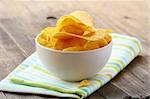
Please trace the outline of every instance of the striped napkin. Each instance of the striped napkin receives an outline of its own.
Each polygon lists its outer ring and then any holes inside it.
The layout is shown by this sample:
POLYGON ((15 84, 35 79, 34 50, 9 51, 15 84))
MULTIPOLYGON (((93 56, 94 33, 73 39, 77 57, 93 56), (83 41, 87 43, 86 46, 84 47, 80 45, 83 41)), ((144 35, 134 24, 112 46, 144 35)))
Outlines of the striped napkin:
POLYGON ((30 56, 23 62, 11 73, 4 79, 0 82, 0 88, 2 91, 15 92, 27 93, 40 94, 56 96, 61 97, 81 98, 82 98, 86 97, 101 87, 109 81, 114 77, 124 68, 139 54, 142 49, 141 44, 139 40, 135 38, 123 35, 112 33, 111 35, 113 39, 113 47, 111 56, 109 60, 103 69, 96 75, 91 78, 89 78, 91 84, 89 86, 83 87, 78 87, 79 82, 70 82, 64 81, 56 77, 44 68, 39 59, 36 52, 34 53, 30 56))

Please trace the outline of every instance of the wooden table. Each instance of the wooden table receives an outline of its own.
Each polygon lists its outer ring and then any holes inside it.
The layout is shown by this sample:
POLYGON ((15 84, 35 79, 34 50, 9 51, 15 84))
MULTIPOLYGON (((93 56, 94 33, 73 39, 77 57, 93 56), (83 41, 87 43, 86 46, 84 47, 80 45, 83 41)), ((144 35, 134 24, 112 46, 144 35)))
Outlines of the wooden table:
MULTIPOLYGON (((40 30, 50 25, 54 26, 56 19, 52 19, 46 20, 46 16, 50 16, 58 18, 63 15, 71 12, 75 10, 83 10, 87 11, 94 17, 96 26, 97 27, 113 29, 113 31, 123 34, 134 36, 140 39, 142 43, 143 47, 143 51, 140 56, 136 58, 117 76, 103 87, 99 89, 99 90, 87 98, 92 99, 121 99, 127 96, 138 97, 142 96, 143 97, 150 95, 150 48, 150 43, 149 45, 150 39, 150 24, 148 24, 148 19, 150 15, 148 12, 150 13, 148 6, 150 3, 150 1, 146 0, 93 0, 95 1, 89 0, 85 1, 85 0, 54 0, 44 0, 46 1, 39 0, 35 1, 25 0, 14 0, 14 2, 10 2, 9 0, 1 0, 0 3, 0 80, 4 78, 18 65, 26 58, 35 51, 34 37, 40 32, 40 30)), ((47 96, 23 94, 17 94, 5 92, 0 92, 0 99, 47 99, 52 96, 47 96)))

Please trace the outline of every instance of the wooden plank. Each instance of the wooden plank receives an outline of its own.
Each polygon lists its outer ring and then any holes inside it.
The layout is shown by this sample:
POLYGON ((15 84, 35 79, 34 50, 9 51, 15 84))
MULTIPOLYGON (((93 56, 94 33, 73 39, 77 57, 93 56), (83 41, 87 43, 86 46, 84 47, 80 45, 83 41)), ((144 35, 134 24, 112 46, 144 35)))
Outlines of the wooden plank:
MULTIPOLYGON (((7 99, 37 99, 33 97, 35 96, 33 95, 26 95, 22 94, 24 95, 20 94, 16 94, 8 93, 4 93, 6 98, 7 99)), ((3 99, 3 98, 2 97, 2 99, 3 99)))
POLYGON ((145 65, 141 63, 145 61, 146 61, 148 62, 144 64, 149 64, 148 60, 150 59, 150 58, 144 59, 145 60, 141 59, 144 57, 137 57, 133 62, 129 64, 127 68, 122 71, 117 77, 117 78, 112 81, 113 85, 114 84, 123 90, 127 93, 132 96, 145 96, 149 95, 150 89, 148 86, 150 85, 150 76, 148 70, 142 65, 145 65), (143 61, 140 63, 138 62, 143 61))
POLYGON ((107 83, 107 84, 98 90, 93 94, 88 97, 88 99, 122 99, 127 96, 129 95, 127 94, 122 90, 110 83, 107 83), (118 94, 115 94, 116 93, 118 94))
POLYGON ((0 69, 1 67, 0 72, 0 79, 1 79, 7 76, 16 66, 24 60, 26 56, 25 57, 22 51, 21 51, 13 41, 1 27, 0 28, 0 69))
MULTIPOLYGON (((33 94, 21 93, 16 93, 12 92, 14 93, 6 92, 0 92, 0 99, 61 99, 58 97, 57 97, 46 95, 37 95, 33 94)), ((61 98, 62 99, 67 99, 65 98, 61 98)))
POLYGON ((6 99, 6 97, 4 93, 2 92, 0 92, 0 99, 6 99))

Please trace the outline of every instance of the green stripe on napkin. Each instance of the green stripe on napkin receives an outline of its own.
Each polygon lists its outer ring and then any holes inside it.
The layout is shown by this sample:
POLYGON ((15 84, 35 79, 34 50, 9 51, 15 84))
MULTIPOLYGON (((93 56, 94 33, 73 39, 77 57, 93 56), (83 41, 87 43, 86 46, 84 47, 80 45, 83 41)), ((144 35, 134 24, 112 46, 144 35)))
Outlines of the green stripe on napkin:
POLYGON ((141 44, 139 40, 135 38, 123 35, 112 33, 111 35, 113 39, 113 47, 111 56, 108 62, 104 68, 96 75, 94 77, 90 78, 89 79, 91 83, 90 85, 86 87, 82 87, 78 88, 78 86, 79 82, 70 82, 64 81, 56 77, 51 73, 44 68, 39 59, 36 52, 34 53, 29 57, 21 64, 11 73, 3 80, 0 82, 0 86, 1 90, 5 91, 14 92, 31 93, 38 94, 42 94, 55 96, 64 97, 80 98, 84 98, 86 97, 98 89, 109 81, 115 76, 124 68, 140 53, 142 49, 141 44))

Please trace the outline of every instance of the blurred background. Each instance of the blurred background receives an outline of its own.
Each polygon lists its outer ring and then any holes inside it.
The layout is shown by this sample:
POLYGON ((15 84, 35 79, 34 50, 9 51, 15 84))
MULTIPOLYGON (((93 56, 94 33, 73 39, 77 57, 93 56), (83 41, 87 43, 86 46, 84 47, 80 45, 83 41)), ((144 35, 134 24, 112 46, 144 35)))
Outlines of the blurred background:
POLYGON ((7 76, 14 68, 35 51, 34 43, 34 39, 37 34, 44 28, 48 26, 54 26, 57 20, 60 16, 64 15, 76 10, 82 10, 86 11, 92 15, 95 20, 95 27, 105 28, 107 29, 111 29, 115 32, 122 34, 125 34, 139 38, 142 41, 143 49, 142 57, 135 59, 133 63, 128 67, 118 76, 112 81, 107 86, 109 90, 105 89, 105 86, 102 90, 107 93, 107 96, 117 97, 129 95, 134 96, 145 96, 150 94, 149 88, 150 82, 149 84, 150 78, 150 66, 148 66, 150 58, 149 59, 150 53, 149 54, 150 43, 149 45, 150 39, 150 26, 148 21, 150 14, 150 8, 149 10, 150 0, 0 0, 0 80, 7 76), (117 95, 110 93, 114 91, 112 90, 116 90, 117 95))

